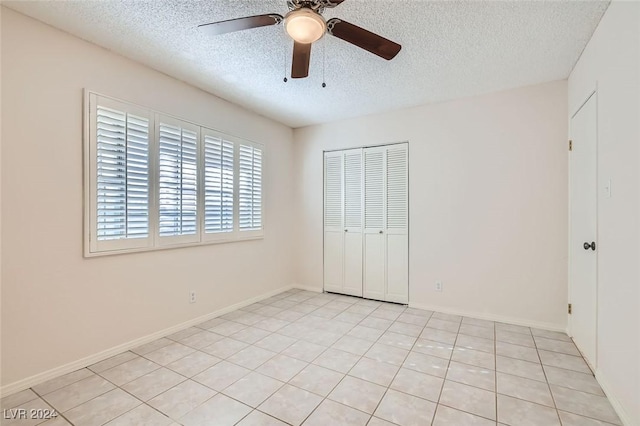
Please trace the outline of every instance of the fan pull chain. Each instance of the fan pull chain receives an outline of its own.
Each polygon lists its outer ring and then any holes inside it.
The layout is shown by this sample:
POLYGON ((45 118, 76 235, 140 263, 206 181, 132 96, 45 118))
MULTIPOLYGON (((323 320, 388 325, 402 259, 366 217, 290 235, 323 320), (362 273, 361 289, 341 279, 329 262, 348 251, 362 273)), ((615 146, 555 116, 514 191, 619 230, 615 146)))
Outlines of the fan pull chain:
POLYGON ((326 62, 326 38, 325 36, 322 42, 323 54, 323 77, 322 88, 326 88, 325 74, 326 62))
POLYGON ((286 43, 283 43, 283 62, 284 68, 283 66, 284 74, 283 82, 286 83, 288 82, 287 75, 287 54, 286 43))

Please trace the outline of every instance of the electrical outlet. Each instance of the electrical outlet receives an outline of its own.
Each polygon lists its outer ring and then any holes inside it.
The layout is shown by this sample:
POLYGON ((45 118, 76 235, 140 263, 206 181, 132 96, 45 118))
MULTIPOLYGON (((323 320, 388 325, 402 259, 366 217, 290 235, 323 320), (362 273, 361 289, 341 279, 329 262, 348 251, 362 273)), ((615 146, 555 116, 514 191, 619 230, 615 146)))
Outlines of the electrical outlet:
POLYGON ((196 292, 194 291, 190 291, 189 296, 189 302, 191 303, 195 303, 196 301, 196 292))
POLYGON ((436 291, 441 292, 443 289, 442 282, 440 281, 436 281, 435 288, 436 291))

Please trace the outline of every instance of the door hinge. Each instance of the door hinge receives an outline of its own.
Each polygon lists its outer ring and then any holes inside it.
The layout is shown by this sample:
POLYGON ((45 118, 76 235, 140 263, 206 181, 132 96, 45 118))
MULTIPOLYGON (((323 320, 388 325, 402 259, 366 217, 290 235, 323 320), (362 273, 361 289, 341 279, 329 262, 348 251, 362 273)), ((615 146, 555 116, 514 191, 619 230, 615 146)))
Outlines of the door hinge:
POLYGON ((573 141, 571 140, 569 140, 569 151, 572 151, 573 147, 573 141))
POLYGON ((568 314, 572 314, 572 305, 570 302, 568 305, 568 314))

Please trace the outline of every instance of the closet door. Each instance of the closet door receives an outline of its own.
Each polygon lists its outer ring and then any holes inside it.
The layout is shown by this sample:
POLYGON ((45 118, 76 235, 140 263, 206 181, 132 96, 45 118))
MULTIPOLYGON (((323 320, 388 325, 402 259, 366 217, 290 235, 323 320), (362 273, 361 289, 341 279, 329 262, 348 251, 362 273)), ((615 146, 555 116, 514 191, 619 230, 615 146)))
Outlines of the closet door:
POLYGON ((408 303, 408 144, 399 144, 387 147, 386 156, 386 209, 384 234, 386 238, 386 265, 387 283, 385 300, 400 303, 408 303))
POLYGON ((361 297, 363 293, 363 269, 362 265, 363 257, 363 236, 362 232, 363 212, 363 182, 362 149, 344 150, 344 268, 344 283, 342 293, 361 297))
POLYGON ((343 152, 337 152, 325 153, 324 171, 324 291, 342 292, 344 284, 344 238, 345 230, 343 221, 344 213, 343 152))
POLYGON ((385 300, 386 286, 386 258, 385 219, 386 208, 385 204, 386 158, 386 147, 364 148, 364 261, 363 266, 364 272, 363 297, 380 300, 385 300))

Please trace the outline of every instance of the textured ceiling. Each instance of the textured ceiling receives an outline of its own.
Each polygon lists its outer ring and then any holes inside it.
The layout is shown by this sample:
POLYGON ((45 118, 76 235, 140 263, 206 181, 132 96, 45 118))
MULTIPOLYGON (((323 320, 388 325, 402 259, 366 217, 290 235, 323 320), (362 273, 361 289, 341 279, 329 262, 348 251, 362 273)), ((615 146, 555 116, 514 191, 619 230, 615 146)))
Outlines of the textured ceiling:
POLYGON ((286 0, 150 0, 110 0, 82 1, 3 1, 4 5, 147 65, 228 100, 293 127, 303 126, 566 78, 608 6, 608 1, 492 1, 347 0, 340 6, 325 11, 324 18, 339 17, 400 43, 404 47, 395 59, 388 62, 332 36, 326 36, 313 46, 309 78, 283 83, 284 74, 290 72, 292 42, 285 34, 282 25, 210 37, 195 30, 198 24, 258 14, 287 12, 286 0), (327 87, 323 89, 323 55, 327 87))

